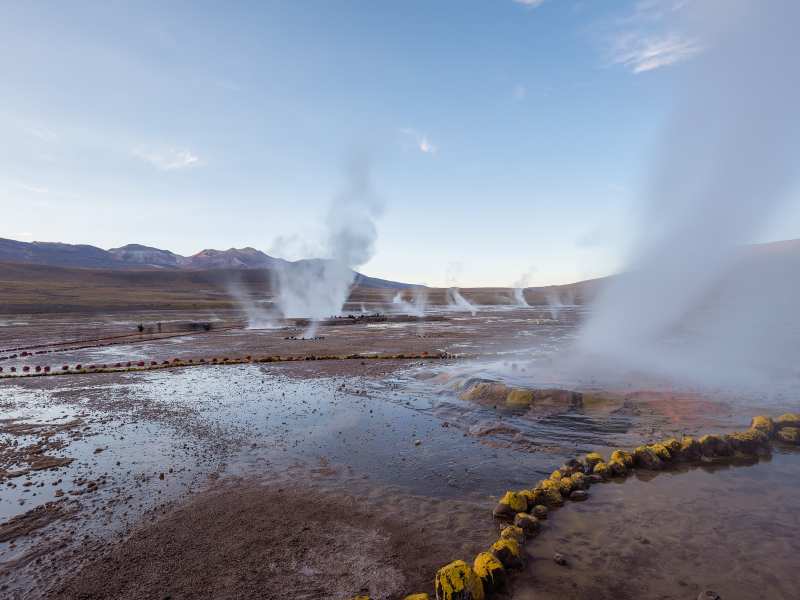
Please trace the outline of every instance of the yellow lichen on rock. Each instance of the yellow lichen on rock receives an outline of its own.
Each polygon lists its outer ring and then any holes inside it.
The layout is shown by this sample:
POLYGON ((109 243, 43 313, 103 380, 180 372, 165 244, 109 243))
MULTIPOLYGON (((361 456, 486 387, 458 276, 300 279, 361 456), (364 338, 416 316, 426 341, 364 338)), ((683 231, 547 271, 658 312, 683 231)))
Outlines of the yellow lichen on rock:
POLYGON ((509 506, 510 509, 515 512, 523 512, 527 510, 528 506, 528 498, 518 492, 507 491, 500 501, 500 503, 509 506))
POLYGON ((735 451, 747 454, 754 454, 763 449, 768 448, 769 444, 769 437, 764 431, 756 429, 750 429, 746 431, 733 433, 727 436, 727 440, 735 451))
POLYGON ((523 529, 520 527, 515 525, 511 525, 503 528, 500 533, 500 539, 512 539, 516 541, 521 544, 524 540, 525 535, 523 529))
POLYGON ((525 498, 527 502, 527 506, 526 511, 535 504, 534 501, 534 495, 532 491, 525 489, 526 490, 521 490, 517 493, 525 498))
POLYGON ((622 462, 626 467, 631 468, 634 466, 634 457, 632 453, 622 450, 616 450, 611 454, 609 462, 618 461, 622 462))
POLYGON ((356 595, 358 596, 354 596, 351 600, 371 600, 371 598, 367 595, 356 595))
POLYGON ((700 445, 703 456, 708 457, 723 457, 730 456, 733 452, 731 447, 727 440, 717 435, 709 434, 701 437, 698 441, 700 445))
POLYGON ((589 485, 588 480, 584 474, 580 472, 576 472, 571 475, 569 479, 571 480, 572 486, 572 490, 582 490, 588 488, 589 485))
POLYGON ((626 476, 628 469, 625 463, 621 460, 617 459, 613 459, 607 463, 610 473, 614 476, 619 476, 617 477, 626 476))
POLYGON ((658 458, 665 462, 670 461, 672 457, 669 449, 665 445, 658 443, 648 446, 651 448, 658 458))
POLYGON ((634 454, 635 466, 650 470, 659 470, 663 468, 663 462, 657 455, 653 449, 647 446, 640 446, 635 449, 634 454))
POLYGON ((501 538, 494 543, 491 547, 491 553, 502 563, 505 568, 516 568, 521 566, 522 562, 522 557, 520 545, 516 540, 505 538, 501 538))
POLYGON ((484 589, 485 595, 489 596, 492 592, 502 590, 506 584, 506 577, 505 570, 501 562, 490 552, 482 552, 475 557, 473 565, 473 569, 477 576, 481 579, 484 589))
POLYGON ((414 593, 416 594, 411 594, 404 597, 403 600, 430 600, 430 598, 429 594, 425 593, 414 593))
POLYGON ((554 480, 561 480, 564 476, 564 475, 560 470, 556 470, 551 474, 549 479, 554 480))
POLYGON ((800 428, 800 414, 796 413, 788 413, 780 416, 775 419, 774 424, 777 429, 782 429, 786 427, 800 428))
POLYGON ((681 447, 680 442, 675 438, 669 438, 660 443, 665 447, 666 447, 669 452, 671 457, 678 453, 681 447))
POLYGON ((689 462, 696 461, 701 458, 702 451, 701 446, 697 439, 690 436, 682 437, 681 443, 681 447, 678 455, 681 460, 689 462))
POLYGON ((436 600, 484 600, 485 596, 482 582, 473 569, 462 560, 456 560, 438 570, 435 580, 436 600))
POLYGON ((590 471, 592 470, 596 464, 600 462, 604 462, 604 458, 598 452, 592 452, 585 455, 585 461, 590 471))
POLYGON ((563 497, 567 497, 573 489, 573 485, 571 477, 565 477, 557 481, 559 487, 558 488, 563 497))
POLYGON ((783 427, 778 431, 776 435, 776 439, 784 443, 798 445, 800 445, 800 428, 796 427, 783 427))
POLYGON ((608 464, 604 462, 600 462, 595 464, 593 469, 593 473, 600 476, 605 479, 609 478, 611 474, 608 464))
POLYGON ((540 528, 540 524, 537 518, 527 513, 519 513, 515 516, 514 525, 522 529, 526 537, 532 537, 537 534, 540 528))
POLYGON ((752 418, 750 428, 761 431, 771 438, 774 433, 775 429, 775 425, 773 421, 769 416, 759 415, 752 418))
POLYGON ((506 395, 505 404, 510 407, 519 408, 524 408, 533 404, 534 398, 534 391, 525 389, 513 389, 506 395))

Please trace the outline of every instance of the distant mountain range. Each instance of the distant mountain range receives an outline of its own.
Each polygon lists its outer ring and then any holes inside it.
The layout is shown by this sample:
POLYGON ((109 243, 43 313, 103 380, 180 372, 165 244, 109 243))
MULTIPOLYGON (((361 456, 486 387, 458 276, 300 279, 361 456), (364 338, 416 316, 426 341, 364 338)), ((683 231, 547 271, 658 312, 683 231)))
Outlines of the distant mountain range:
MULTIPOLYGON (((123 270, 234 270, 255 269, 270 270, 279 265, 300 265, 325 259, 305 259, 298 261, 288 261, 270 256, 263 252, 250 247, 224 250, 206 249, 188 257, 179 255, 167 250, 136 244, 131 244, 107 250, 91 245, 77 245, 54 242, 24 242, 0 237, 0 262, 17 263, 59 267, 123 270)), ((410 284, 369 277, 356 272, 355 283, 367 287, 404 288, 410 284)))

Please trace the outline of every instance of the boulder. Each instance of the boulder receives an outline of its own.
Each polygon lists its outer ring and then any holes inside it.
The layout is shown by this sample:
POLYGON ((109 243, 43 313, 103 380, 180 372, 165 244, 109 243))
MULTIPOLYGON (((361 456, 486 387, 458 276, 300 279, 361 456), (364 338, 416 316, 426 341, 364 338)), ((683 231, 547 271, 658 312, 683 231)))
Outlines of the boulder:
POLYGON ((501 538, 491 546, 491 552, 502 564, 505 568, 510 569, 522 567, 522 556, 520 544, 512 539, 501 538))
POLYGON ((638 446, 634 452, 634 460, 637 467, 649 470, 659 470, 663 468, 663 462, 657 455, 653 449, 647 446, 638 446))
POLYGON ((770 417, 762 415, 753 417, 751 421, 751 429, 759 430, 766 434, 767 436, 772 437, 774 433, 775 429, 775 425, 773 421, 770 417))
POLYGON ((581 489, 585 489, 589 487, 589 482, 586 476, 583 473, 578 472, 571 474, 570 478, 572 485, 572 490, 581 489))
POLYGON ((527 513, 519 513, 515 516, 514 525, 522 529, 526 537, 530 538, 535 536, 539 532, 540 524, 537 518, 527 513))
POLYGON ((622 477, 626 475, 628 470, 626 465, 623 461, 614 459, 615 460, 610 460, 607 464, 610 472, 612 476, 618 477, 622 477))
POLYGON ((534 401, 534 391, 525 389, 512 389, 507 395, 505 401, 506 406, 513 408, 526 408, 532 405, 534 401))
POLYGON ((482 581, 470 566, 461 560, 456 560, 438 570, 435 581, 436 600, 484 600, 485 596, 482 581))
POLYGON ((512 510, 510 506, 501 502, 497 504, 493 510, 493 517, 503 520, 511 520, 516 513, 512 510))
POLYGON ((425 593, 414 593, 416 594, 411 594, 404 597, 403 600, 430 600, 430 598, 429 594, 425 593))
POLYGON ((473 570, 480 579, 483 586, 485 596, 487 597, 497 591, 501 591, 505 589, 507 584, 507 580, 505 570, 502 564, 494 555, 489 552, 482 552, 476 556, 473 565, 473 570))
POLYGON ((663 444, 657 443, 649 446, 655 453, 657 457, 664 462, 668 462, 672 459, 672 455, 668 447, 663 444))
POLYGON ((619 461, 623 463, 627 468, 632 468, 634 465, 634 457, 632 453, 622 450, 615 450, 610 457, 610 461, 619 461))
POLYGON ((681 445, 679 441, 675 438, 669 438, 660 443, 665 447, 666 447, 669 452, 671 457, 675 455, 680 451, 681 445))
POLYGON ((500 503, 508 505, 514 512, 525 512, 528 508, 528 498, 519 492, 507 491, 500 501, 500 503))
POLYGON ((800 413, 788 413, 780 416, 775 419, 775 427, 779 430, 787 427, 800 428, 800 413))
POLYGON ((769 436, 764 432, 757 429, 751 429, 741 432, 737 432, 726 436, 728 442, 735 451, 750 455, 758 453, 759 451, 769 447, 769 436))
POLYGON ((698 441, 701 447, 701 451, 703 456, 708 458, 732 456, 733 450, 727 440, 720 436, 711 434, 713 435, 703 435, 698 441))
POLYGON ((695 462, 700 460, 702 455, 702 449, 698 440, 690 436, 682 437, 681 443, 681 447, 677 455, 680 460, 686 462, 695 462))
POLYGON ((591 452, 586 455, 585 460, 587 466, 590 472, 592 471, 594 467, 597 463, 604 462, 604 458, 600 454, 595 452, 591 452))
POLYGON ((604 479, 610 478, 611 474, 610 468, 607 463, 603 462, 598 462, 600 463, 595 464, 593 470, 593 474, 598 475, 604 479))
POLYGON ((515 525, 511 525, 503 528, 500 533, 500 539, 512 539, 516 541, 520 544, 524 541, 525 533, 522 528, 515 525))
POLYGON ((532 510, 533 515, 540 520, 546 519, 549 511, 547 507, 543 505, 535 505, 532 510))
POLYGON ((800 445, 800 428, 796 427, 784 427, 777 431, 776 438, 777 440, 784 443, 796 445, 800 445))
POLYGON ((585 490, 575 490, 570 494, 569 499, 572 501, 584 501, 588 499, 589 495, 585 490))

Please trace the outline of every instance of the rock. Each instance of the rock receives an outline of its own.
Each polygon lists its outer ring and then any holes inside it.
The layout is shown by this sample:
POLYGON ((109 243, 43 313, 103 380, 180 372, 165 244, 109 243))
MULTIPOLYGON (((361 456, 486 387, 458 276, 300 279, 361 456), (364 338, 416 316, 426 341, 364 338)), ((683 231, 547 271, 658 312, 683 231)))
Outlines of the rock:
POLYGON ((507 491, 500 501, 500 503, 508 505, 514 512, 525 512, 528 508, 528 500, 525 495, 523 495, 517 492, 507 491))
POLYGON ((786 427, 779 429, 776 435, 777 440, 784 443, 796 445, 800 445, 800 428, 796 427, 786 427))
POLYGON ((404 597, 403 600, 430 600, 430 598, 429 594, 425 593, 414 593, 416 594, 411 594, 404 597))
POLYGON ((473 565, 473 570, 480 579, 482 583, 485 595, 487 597, 497 591, 501 591, 506 588, 507 580, 505 570, 501 562, 492 554, 488 552, 482 552, 476 556, 473 565))
POLYGON ((681 447, 678 453, 678 458, 683 461, 688 462, 694 462, 700 460, 702 453, 702 449, 700 444, 697 439, 687 436, 682 438, 681 443, 681 447))
POLYGON ((550 475, 549 479, 556 481, 560 480, 565 477, 565 474, 560 471, 561 470, 556 470, 550 475))
POLYGON ((500 539, 512 539, 516 541, 520 544, 524 541, 525 534, 522 528, 515 525, 511 525, 503 528, 500 533, 500 539))
POLYGON ((595 464, 593 470, 593 474, 598 475, 604 479, 610 478, 611 474, 608 464, 604 462, 600 462, 595 464))
POLYGON ((537 518, 527 513, 519 513, 515 516, 514 525, 522 529, 527 538, 533 537, 537 534, 540 528, 540 524, 537 518))
POLYGON ((732 455, 733 451, 728 442, 720 436, 714 435, 703 435, 698 441, 701 447, 702 456, 711 458, 716 457, 724 457, 732 455))
POLYGON ((493 511, 493 516, 500 519, 505 520, 509 520, 513 519, 516 513, 512 510, 510 506, 501 502, 496 505, 493 511))
POLYGON ((549 511, 547 507, 543 505, 535 505, 532 510, 532 514, 540 520, 546 519, 549 511))
POLYGON ((604 481, 603 477, 597 474, 591 474, 586 477, 587 480, 590 484, 594 484, 601 483, 604 481))
POLYGON ((752 417, 750 428, 763 432, 769 437, 773 436, 775 429, 775 425, 773 421, 770 417, 762 415, 752 417))
POLYGON ((559 506, 563 505, 563 497, 561 493, 561 486, 559 482, 555 482, 551 480, 548 479, 541 481, 534 491, 534 494, 536 503, 542 503, 549 507, 559 506))
POLYGON ((666 447, 669 452, 671 457, 675 455, 679 452, 681 445, 679 441, 675 438, 669 438, 660 443, 662 446, 666 447))
POLYGON ((647 446, 638 446, 634 452, 634 457, 635 465, 638 467, 649 470, 659 470, 663 468, 663 461, 660 459, 652 448, 647 446))
POLYGON ((604 461, 603 457, 599 453, 591 452, 586 455, 585 460, 587 466, 590 472, 591 472, 596 464, 604 461))
POLYGON ((627 475, 628 470, 624 462, 620 460, 611 460, 606 464, 608 464, 608 468, 612 476, 621 477, 627 475))
POLYGON ((571 477, 565 477, 557 481, 558 485, 558 489, 563 497, 567 497, 571 492, 574 488, 573 483, 571 477))
POLYGON ((534 400, 534 390, 518 389, 514 388, 508 393, 505 399, 505 405, 514 408, 526 408, 533 404, 534 400))
POLYGON ((775 427, 779 430, 787 427, 800 428, 800 413, 788 413, 780 416, 775 419, 775 427))
POLYGON ((619 461, 623 463, 627 468, 632 468, 634 465, 634 457, 632 453, 622 450, 615 450, 610 457, 610 462, 615 461, 619 461))
POLYGON ((669 462, 672 458, 672 454, 667 446, 657 443, 649 446, 658 457, 660 459, 664 462, 669 462))
POLYGON ((738 432, 728 435, 726 439, 734 450, 746 454, 755 454, 760 450, 768 448, 769 444, 769 438, 767 434, 760 430, 756 429, 750 429, 743 432, 738 432))
POLYGON ((568 471, 571 473, 581 472, 581 473, 585 472, 586 467, 582 462, 578 460, 573 458, 566 461, 560 470, 563 472, 568 471))
POLYGON ((569 499, 572 501, 584 501, 588 499, 589 495, 587 491, 583 490, 575 490, 570 494, 569 499))
POLYGON ((515 540, 501 538, 491 546, 491 553, 501 562, 504 567, 509 569, 522 567, 522 556, 520 546, 515 540))
POLYGON ((705 590, 699 594, 697 600, 721 600, 721 598, 718 594, 711 590, 705 590))
POLYGON ((589 486, 589 482, 586 476, 583 473, 578 472, 571 474, 570 479, 572 483, 572 490, 576 490, 587 489, 589 486))
POLYGON ((554 562, 559 565, 562 566, 566 566, 567 564, 567 560, 565 556, 560 553, 555 553, 553 557, 554 562))
POLYGON ((438 570, 435 579, 436 600, 484 600, 485 596, 482 581, 470 566, 461 560, 456 560, 438 570))

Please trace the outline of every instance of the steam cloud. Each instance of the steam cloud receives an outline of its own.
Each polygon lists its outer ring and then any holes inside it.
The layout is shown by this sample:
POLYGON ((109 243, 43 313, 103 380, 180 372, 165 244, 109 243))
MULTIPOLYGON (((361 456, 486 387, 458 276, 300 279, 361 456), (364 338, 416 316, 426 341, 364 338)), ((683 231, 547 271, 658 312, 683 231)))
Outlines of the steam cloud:
POLYGON ((354 270, 368 262, 373 256, 377 232, 375 221, 382 211, 382 204, 373 189, 369 162, 362 158, 353 161, 348 167, 345 188, 333 198, 325 223, 326 231, 325 247, 327 259, 303 260, 278 266, 274 272, 274 284, 277 291, 275 303, 285 318, 301 317, 310 319, 311 323, 303 337, 313 337, 319 320, 340 313, 347 299, 355 277, 354 270))
POLYGON ((799 335, 797 323, 798 251, 765 256, 744 246, 759 238, 784 207, 795 180, 800 98, 798 75, 800 4, 793 1, 711 0, 691 4, 689 27, 697 28, 697 37, 708 41, 708 50, 687 68, 677 109, 665 130, 640 229, 642 238, 625 273, 615 278, 597 299, 594 313, 582 331, 582 348, 619 364, 688 382, 718 385, 762 385, 778 373, 789 373, 797 357, 799 335))

